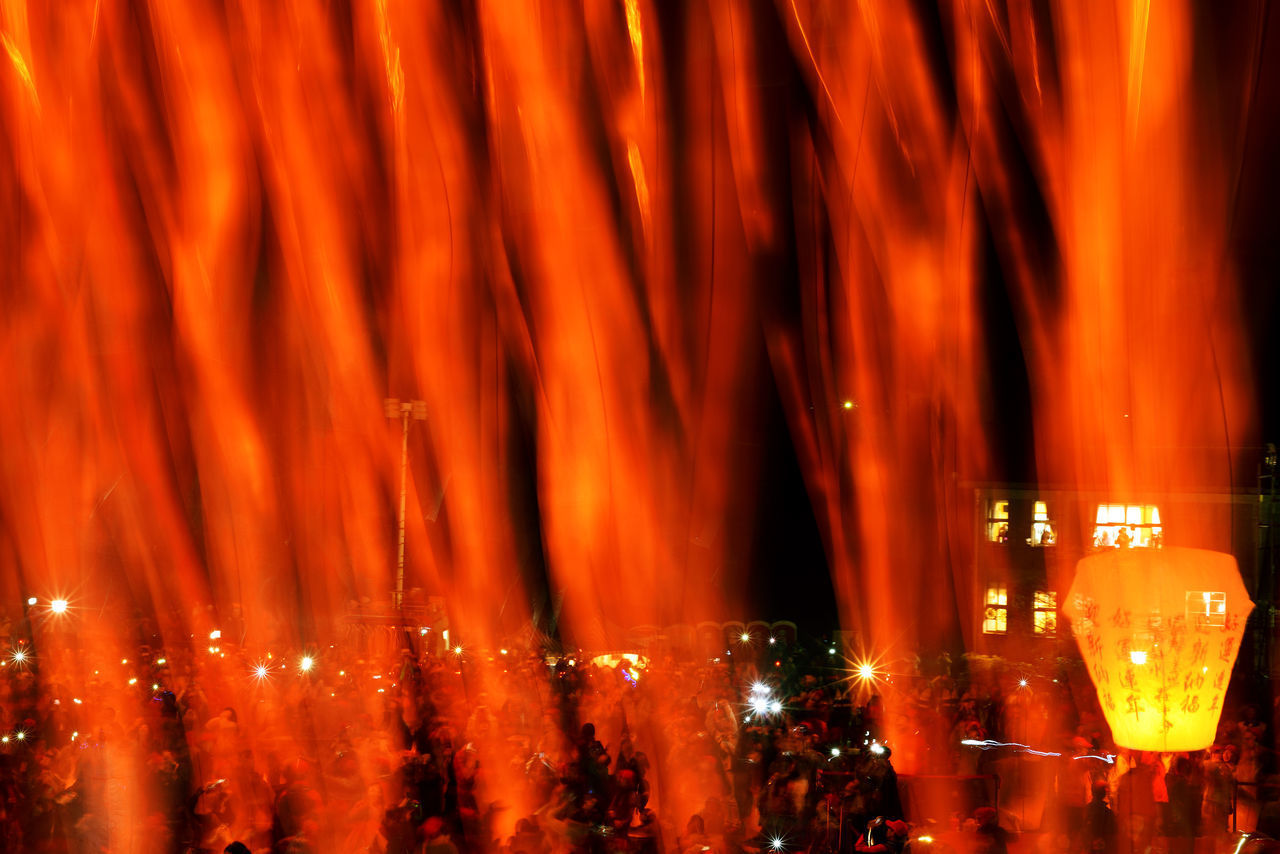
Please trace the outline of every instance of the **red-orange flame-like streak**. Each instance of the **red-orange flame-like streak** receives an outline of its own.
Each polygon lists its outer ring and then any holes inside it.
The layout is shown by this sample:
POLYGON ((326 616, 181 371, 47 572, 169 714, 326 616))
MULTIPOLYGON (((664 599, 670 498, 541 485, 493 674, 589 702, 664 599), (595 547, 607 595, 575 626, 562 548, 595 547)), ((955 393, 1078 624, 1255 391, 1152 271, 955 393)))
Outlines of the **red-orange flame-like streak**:
POLYGON ((539 493, 552 569, 568 590, 568 599, 584 608, 575 632, 588 647, 608 643, 604 620, 617 614, 604 580, 614 573, 640 585, 637 606, 648 606, 648 568, 666 562, 651 505, 633 485, 645 475, 650 455, 640 401, 647 395, 649 373, 642 324, 604 196, 602 176, 590 152, 582 117, 571 107, 571 96, 584 97, 580 32, 570 16, 542 17, 524 3, 481 6, 495 148, 509 228, 519 249, 539 380, 539 493), (623 525, 648 534, 620 563, 623 525))
POLYGON ((867 650, 881 656, 944 648, 958 636, 951 567, 963 567, 970 507, 955 502, 957 478, 975 478, 984 472, 986 453, 982 431, 983 365, 975 270, 974 194, 965 151, 936 82, 921 24, 895 4, 864 3, 855 6, 780 2, 793 51, 807 75, 816 105, 809 129, 796 131, 796 200, 805 326, 803 343, 774 338, 774 363, 789 393, 792 421, 827 538, 844 623, 861 631, 867 650))
MULTIPOLYGON (((155 620, 175 658, 174 687, 197 683, 212 705, 238 708, 248 747, 305 754, 341 723, 330 708, 297 709, 351 675, 328 644, 352 631, 341 619, 348 602, 389 598, 399 423, 383 419, 383 396, 425 400, 428 421, 411 425, 407 519, 409 575, 448 600, 454 638, 480 654, 472 699, 507 700, 501 664, 482 657, 531 614, 510 520, 513 404, 511 385, 534 389, 539 499, 551 572, 570 602, 565 634, 593 646, 623 643, 628 626, 740 615, 745 594, 723 580, 744 551, 730 542, 750 521, 753 466, 742 460, 742 423, 751 421, 755 287, 746 249, 770 250, 777 237, 760 146, 751 26, 727 5, 691 6, 687 54, 667 63, 654 7, 631 0, 548 14, 532 5, 480 4, 478 13, 378 2, 346 19, 324 4, 70 5, 54 21, 13 3, 4 9, 6 197, 21 231, 3 238, 19 262, 4 342, 15 401, 0 418, 5 446, 4 499, 11 601, 32 592, 73 598, 68 622, 37 629, 51 672, 72 686, 97 678, 94 701, 130 715, 144 703, 132 664, 106 670, 89 661, 127 659, 133 641, 83 603, 107 603, 155 620), (677 108, 693 142, 686 156, 669 125, 677 108), (679 108, 666 102, 673 85, 692 91, 679 108), (248 675, 253 660, 271 662, 267 678, 248 675), (295 657, 311 651, 314 670, 301 673, 295 657), (68 626, 96 647, 84 657, 68 626)), ((522 808, 497 742, 481 745, 492 798, 522 808)), ((361 710, 381 711, 371 691, 361 710)), ((198 720, 191 738, 212 737, 198 720)))
MULTIPOLYGON (((517 355, 508 355, 494 295, 502 290, 493 284, 506 275, 500 242, 492 238, 490 199, 482 151, 484 112, 476 93, 479 55, 462 16, 450 16, 441 6, 427 11, 415 4, 382 4, 361 29, 366 59, 378 56, 387 113, 380 123, 394 185, 396 298, 391 307, 392 374, 420 389, 426 405, 432 483, 428 483, 410 517, 419 521, 427 513, 447 534, 416 524, 409 527, 413 539, 430 538, 433 569, 427 576, 432 590, 447 591, 454 639, 477 650, 494 650, 530 621, 529 598, 517 560, 508 509, 510 483, 508 362, 527 367, 517 355), (434 508, 447 501, 445 517, 434 516, 434 508)), ((504 804, 494 828, 503 839, 535 805, 525 803, 520 768, 511 766, 507 734, 494 730, 475 740, 486 782, 483 799, 504 804)), ((481 660, 474 669, 467 699, 478 706, 496 710, 511 700, 510 680, 501 660, 489 665, 481 660)))
MULTIPOLYGON (((481 6, 494 152, 505 224, 518 261, 518 283, 539 383, 539 478, 548 554, 558 583, 567 589, 569 627, 577 641, 588 646, 619 643, 626 626, 721 613, 725 594, 712 580, 723 568, 722 518, 730 484, 723 464, 732 452, 733 423, 743 376, 744 317, 749 309, 730 248, 737 229, 707 215, 710 198, 672 184, 672 155, 662 147, 657 123, 663 112, 661 79, 650 63, 659 50, 647 3, 608 13, 598 4, 588 4, 585 17, 539 15, 531 4, 481 6), (698 259, 708 264, 685 270, 673 257, 672 212, 684 195, 693 196, 698 259), (577 103, 600 98, 612 123, 601 129, 577 103), (610 201, 611 187, 621 196, 620 213, 610 201), (721 269, 713 268, 705 252, 716 253, 721 269)), ((691 61, 693 77, 705 86, 705 72, 691 61)), ((696 158, 716 143, 713 137, 697 147, 696 158)))
MULTIPOLYGON (((511 631, 531 627, 527 520, 511 518, 519 478, 535 473, 542 540, 566 639, 594 648, 624 646, 629 626, 743 616, 740 567, 752 519, 755 466, 759 317, 827 545, 843 620, 877 659, 949 642, 967 620, 970 510, 956 484, 987 474, 976 190, 1013 289, 1035 397, 1040 480, 1161 505, 1180 489, 1230 486, 1230 450, 1251 420, 1234 282, 1225 254, 1232 139, 1195 124, 1210 99, 1197 86, 1189 5, 1053 3, 1049 29, 1033 4, 944 3, 940 15, 891 3, 601 0, 420 5, 386 0, 352 9, 315 2, 76 3, 48 12, 16 1, 0 7, 0 207, 6 214, 3 336, 6 405, 0 413, 0 593, 8 604, 36 594, 34 637, 47 704, 72 685, 86 694, 66 717, 104 743, 99 783, 141 778, 138 726, 152 695, 122 620, 150 620, 179 665, 154 677, 237 709, 254 756, 309 754, 398 693, 399 647, 421 639, 344 622, 348 601, 391 600, 401 424, 383 417, 383 397, 426 401, 427 420, 409 425, 408 578, 447 600, 463 702, 495 708, 523 699, 496 647, 511 631), (1029 159, 1056 252, 1036 256, 1027 237, 1014 154, 1029 159), (767 315, 795 251, 801 284, 799 328, 767 315), (275 651, 269 680, 248 676, 249 657, 275 651), (534 432, 535 460, 516 459, 525 431, 534 432), (356 638, 351 666, 330 644, 356 638), (791 103, 796 68, 811 100, 791 103), (71 599, 70 614, 51 615, 52 596, 71 599)), ((508 804, 499 832, 524 813, 523 786, 502 739, 478 713, 469 729, 484 770, 482 800, 508 804)), ((156 795, 121 800, 109 785, 90 807, 114 848, 140 851, 156 795)), ((681 758, 657 772, 665 813, 681 825, 715 776, 681 758)), ((1169 541, 1223 549, 1232 520, 1214 514, 1170 520, 1169 541)), ((187 721, 206 758, 202 783, 233 760, 211 726, 187 721)), ((396 759, 367 731, 354 748, 365 783, 396 759)), ((572 709, 620 739, 625 702, 572 709)), ((345 813, 326 823, 328 850, 346 850, 345 813)))
MULTIPOLYGON (((1247 90, 1256 57, 1217 68, 1226 78, 1207 88, 1198 69, 1194 7, 1187 3, 1155 4, 1122 2, 1108 5, 1059 3, 1042 13, 1023 3, 1011 4, 1007 18, 993 18, 990 5, 961 3, 955 7, 956 73, 964 123, 1008 276, 1018 297, 1035 413, 1039 480, 1098 493, 1099 500, 1161 505, 1167 543, 1225 550, 1231 549, 1231 510, 1179 512, 1178 493, 1230 490, 1241 446, 1254 440, 1250 374, 1244 349, 1236 277, 1225 256, 1239 123, 1227 111, 1249 107, 1222 94, 1247 90), (1002 166, 1017 144, 1025 149, 1044 196, 1044 211, 1058 251, 1047 257, 1025 241, 1025 223, 1038 212, 1002 166), (1009 68, 1002 78, 992 68, 1009 68)), ((1092 519, 1084 519, 1080 537, 1089 538, 1092 519)))
MULTIPOLYGON (((480 5, 493 158, 517 294, 501 306, 521 312, 503 328, 526 328, 538 392, 538 474, 546 547, 554 584, 565 591, 564 633, 585 648, 621 647, 630 625, 674 623, 741 613, 745 592, 728 582, 737 547, 730 541, 750 512, 753 466, 741 456, 743 424, 750 421, 755 393, 748 387, 758 278, 743 262, 751 239, 767 249, 769 210, 762 200, 745 206, 740 198, 760 193, 758 163, 740 162, 726 138, 736 133, 755 146, 754 124, 725 105, 731 99, 752 107, 750 73, 729 59, 730 35, 719 31, 727 7, 688 4, 680 22, 690 33, 682 55, 666 56, 652 3, 592 3, 551 16, 536 4, 488 3, 480 5), (683 87, 679 104, 667 101, 670 86, 683 87)), ((654 803, 681 822, 702 805, 681 795, 695 790, 680 763, 663 764, 654 803)), ((602 736, 618 741, 617 721, 598 720, 602 736)))

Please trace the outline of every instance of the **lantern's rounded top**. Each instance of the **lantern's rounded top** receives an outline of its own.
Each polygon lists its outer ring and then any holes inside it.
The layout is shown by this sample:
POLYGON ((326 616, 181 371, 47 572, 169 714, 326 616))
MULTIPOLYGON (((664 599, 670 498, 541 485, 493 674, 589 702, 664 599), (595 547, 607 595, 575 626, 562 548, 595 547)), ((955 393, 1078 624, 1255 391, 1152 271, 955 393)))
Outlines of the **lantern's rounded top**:
POLYGON ((1210 592, 1223 594, 1233 612, 1248 614, 1253 608, 1233 555, 1208 550, 1180 547, 1168 547, 1156 549, 1111 549, 1079 560, 1064 611, 1073 622, 1080 617, 1081 600, 1123 603, 1132 610, 1163 612, 1171 616, 1184 611, 1188 593, 1210 592))

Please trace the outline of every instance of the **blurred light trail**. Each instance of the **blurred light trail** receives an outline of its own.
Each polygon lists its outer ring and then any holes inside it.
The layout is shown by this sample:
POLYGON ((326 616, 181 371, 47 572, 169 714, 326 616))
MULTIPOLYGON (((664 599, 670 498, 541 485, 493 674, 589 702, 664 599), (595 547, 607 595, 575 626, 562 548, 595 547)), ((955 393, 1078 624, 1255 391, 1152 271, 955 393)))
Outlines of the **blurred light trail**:
MULTIPOLYGON (((1064 755, 1060 752, 1040 751, 1032 748, 1028 745, 1011 742, 1000 742, 992 740, 985 740, 963 739, 960 743, 964 745, 977 747, 983 750, 1002 748, 1018 748, 1017 752, 1046 757, 1058 757, 1064 755)), ((1097 759, 1114 765, 1115 754, 1106 754, 1104 755, 1082 755, 1070 756, 1072 760, 1091 759, 1097 759)))

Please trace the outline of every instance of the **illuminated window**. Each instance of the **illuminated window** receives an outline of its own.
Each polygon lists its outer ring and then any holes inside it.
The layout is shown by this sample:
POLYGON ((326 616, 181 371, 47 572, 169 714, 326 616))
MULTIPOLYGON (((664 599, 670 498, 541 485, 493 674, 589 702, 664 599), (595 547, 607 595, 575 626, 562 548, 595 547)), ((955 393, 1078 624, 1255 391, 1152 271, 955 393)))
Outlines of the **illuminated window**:
POLYGON ((1057 618, 1056 591, 1035 591, 1034 595, 1033 616, 1033 630, 1035 635, 1050 636, 1056 636, 1057 618))
POLYGON ((989 542, 1000 543, 1008 542, 1009 500, 992 500, 988 502, 986 525, 986 537, 989 542))
POLYGON ((987 587, 985 602, 983 625, 983 632, 1004 634, 1007 630, 1007 590, 1005 584, 992 584, 987 587))
POLYGON ((1153 505, 1098 504, 1094 532, 1094 548, 1129 548, 1160 547, 1162 543, 1162 527, 1158 508, 1153 505))
POLYGON ((1056 544, 1056 528, 1048 513, 1046 501, 1035 501, 1032 529, 1028 543, 1033 546, 1048 546, 1056 544))
POLYGON ((1194 625, 1205 626, 1224 626, 1226 617, 1226 592, 1200 591, 1187 591, 1185 608, 1188 621, 1194 625))

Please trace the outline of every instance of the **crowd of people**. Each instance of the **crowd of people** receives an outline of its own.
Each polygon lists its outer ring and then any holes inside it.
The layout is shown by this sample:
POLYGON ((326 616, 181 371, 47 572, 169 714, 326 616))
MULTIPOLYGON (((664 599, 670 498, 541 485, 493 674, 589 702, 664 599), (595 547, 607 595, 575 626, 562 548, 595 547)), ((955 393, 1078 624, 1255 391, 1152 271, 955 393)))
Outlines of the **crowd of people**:
POLYGON ((1251 708, 1225 723, 1221 751, 1191 757, 1129 756, 1108 746, 1101 719, 1073 694, 1067 678, 980 679, 948 662, 862 675, 843 659, 793 648, 712 659, 675 655, 601 660, 530 647, 477 652, 428 645, 409 632, 395 656, 372 656, 359 642, 261 659, 221 638, 182 649, 137 646, 111 671, 70 657, 93 655, 85 650, 42 651, 13 636, 0 690, 0 847, 7 851, 348 852, 459 854, 668 854, 889 851, 906 845, 908 819, 937 839, 959 839, 1000 854, 1007 830, 1036 828, 1062 852, 1146 850, 1155 839, 1183 840, 1226 833, 1232 819, 1265 829, 1278 817, 1255 785, 1266 781, 1266 727, 1251 708), (1044 808, 1033 823, 1010 806, 1040 796, 1044 808), (1010 761, 1039 768, 1011 784, 1010 761), (912 780, 900 780, 896 765, 913 770, 912 780))

